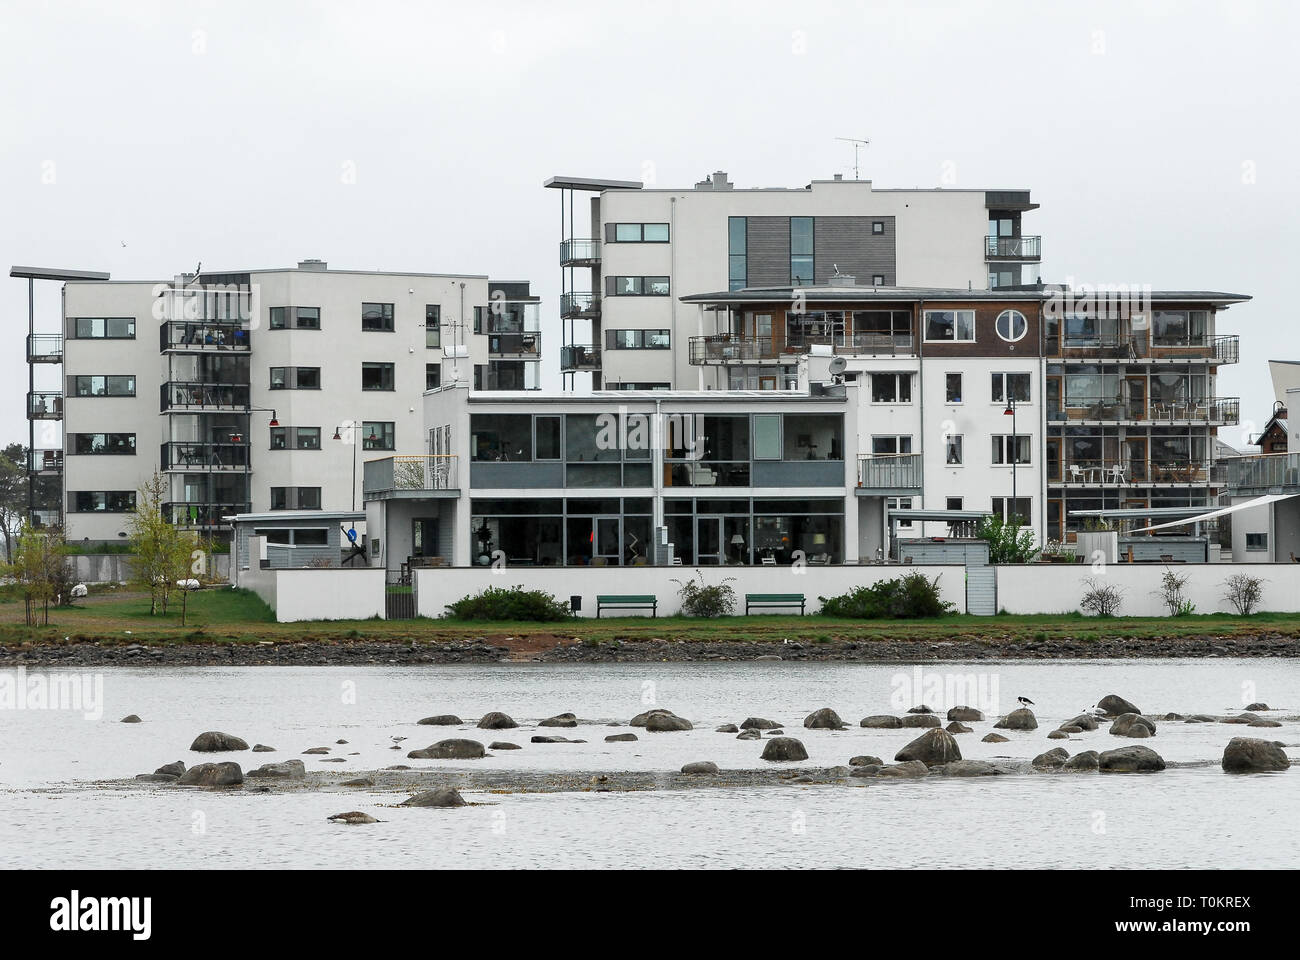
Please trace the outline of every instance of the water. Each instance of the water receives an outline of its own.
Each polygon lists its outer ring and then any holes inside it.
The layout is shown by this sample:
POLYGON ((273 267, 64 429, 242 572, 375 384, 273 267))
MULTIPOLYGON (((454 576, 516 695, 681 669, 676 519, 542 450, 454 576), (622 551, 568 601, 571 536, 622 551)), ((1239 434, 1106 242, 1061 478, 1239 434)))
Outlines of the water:
MULTIPOLYGON (((128 778, 173 760, 235 759, 244 767, 293 757, 333 774, 409 763, 412 767, 606 773, 627 770, 675 771, 685 762, 710 758, 726 769, 759 768, 762 744, 712 730, 754 715, 781 721, 809 750, 808 768, 844 764, 856 754, 892 755, 922 731, 861 729, 856 721, 871 713, 896 713, 921 698, 937 710, 953 705, 925 692, 890 703, 912 666, 763 663, 103 669, 104 716, 92 721, 72 711, 0 710, 0 867, 810 867, 1297 867, 1300 859, 1300 773, 1229 777, 1217 764, 1231 736, 1258 736, 1300 748, 1300 721, 1273 730, 1214 724, 1160 723, 1158 737, 1144 742, 1170 761, 1196 764, 1148 776, 1036 774, 975 778, 621 793, 503 794, 463 791, 475 806, 453 810, 394 809, 408 793, 357 789, 279 793, 106 786, 93 781, 128 778), (451 736, 511 740, 524 748, 476 761, 407 761, 405 751, 451 736), (640 735, 639 742, 606 744, 603 737, 649 705, 666 707, 696 723, 692 732, 640 735), (187 750, 196 733, 217 729, 280 748, 273 754, 198 755, 187 750), (502 709, 522 724, 515 730, 416 726, 418 718, 443 712, 473 718, 502 709), (853 726, 845 731, 804 730, 802 717, 828 704, 853 726), (535 721, 568 710, 593 723, 573 729, 534 730, 535 721), (361 809, 386 822, 361 828, 328 823, 327 815, 361 809), (538 731, 588 740, 587 744, 529 744, 538 731), (334 765, 301 750, 325 745, 348 762, 334 765), (142 716, 141 725, 116 722, 128 712, 142 716), (407 736, 401 751, 390 750, 392 736, 407 736)), ((1107 693, 1119 693, 1149 713, 1238 713, 1249 700, 1265 700, 1287 719, 1299 714, 1300 664, 1293 660, 1205 660, 929 664, 924 676, 974 675, 1010 710, 1017 694, 1033 698, 1040 727, 1001 744, 982 744, 993 718, 957 738, 965 758, 1030 758, 1054 746, 1103 750, 1134 743, 1099 730, 1065 741, 1047 741, 1045 734, 1107 693)))

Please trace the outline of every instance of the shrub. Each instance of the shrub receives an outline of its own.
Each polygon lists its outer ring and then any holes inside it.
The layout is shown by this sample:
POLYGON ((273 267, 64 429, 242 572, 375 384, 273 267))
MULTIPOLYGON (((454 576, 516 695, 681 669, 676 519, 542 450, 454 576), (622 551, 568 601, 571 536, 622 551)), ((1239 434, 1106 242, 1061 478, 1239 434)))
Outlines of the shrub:
POLYGON ((1033 560, 1039 552, 1034 543, 1034 534, 1032 530, 1023 526, 1016 522, 1006 522, 1000 515, 995 514, 982 517, 978 527, 977 536, 989 543, 990 564, 1028 563, 1033 560))
POLYGON ((446 606, 446 616, 451 619, 489 621, 495 620, 510 621, 551 622, 570 619, 572 615, 568 603, 560 600, 548 592, 540 590, 524 590, 518 585, 511 588, 488 587, 478 594, 467 596, 446 606))
POLYGON ((1224 598, 1232 604, 1239 615, 1248 616, 1255 612, 1262 598, 1262 579, 1244 574, 1234 574, 1225 580, 1226 592, 1224 598))
POLYGON ((702 573, 697 569, 698 582, 694 579, 672 581, 678 584, 682 615, 709 618, 732 614, 736 601, 735 591, 728 583, 736 578, 726 576, 719 584, 711 586, 705 584, 702 573))
POLYGON ((940 598, 938 587, 939 577, 929 578, 919 573, 910 573, 905 576, 858 587, 846 594, 830 598, 818 597, 822 604, 821 615, 860 619, 902 619, 943 616, 954 611, 954 605, 940 598))
POLYGON ((1195 604, 1183 595, 1183 590, 1190 578, 1186 575, 1180 576, 1167 568, 1162 576, 1161 587, 1156 593, 1167 608, 1171 617, 1187 616, 1193 613, 1195 609, 1195 604))
POLYGON ((1119 587, 1108 583, 1104 584, 1094 579, 1090 578, 1084 581, 1088 588, 1081 601, 1080 605, 1082 612, 1101 617, 1112 617, 1116 615, 1122 603, 1122 592, 1119 587))

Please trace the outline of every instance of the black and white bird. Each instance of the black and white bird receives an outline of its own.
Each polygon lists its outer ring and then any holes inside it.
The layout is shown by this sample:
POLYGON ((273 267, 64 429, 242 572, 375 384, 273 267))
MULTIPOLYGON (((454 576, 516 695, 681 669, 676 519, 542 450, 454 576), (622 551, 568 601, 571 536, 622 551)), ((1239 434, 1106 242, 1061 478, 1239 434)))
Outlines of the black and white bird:
POLYGON ((1022 707, 1026 707, 1034 705, 1033 701, 1025 697, 1021 696, 1022 697, 1017 697, 1017 701, 1021 704, 1022 707))

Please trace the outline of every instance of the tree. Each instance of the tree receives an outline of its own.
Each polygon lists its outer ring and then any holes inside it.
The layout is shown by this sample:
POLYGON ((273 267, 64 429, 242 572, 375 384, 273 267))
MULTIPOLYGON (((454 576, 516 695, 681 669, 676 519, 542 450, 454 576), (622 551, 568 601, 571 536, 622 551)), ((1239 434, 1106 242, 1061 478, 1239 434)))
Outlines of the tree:
POLYGON ((1017 522, 1007 522, 998 513, 980 518, 977 536, 989 543, 990 564, 1026 563, 1032 561, 1039 551, 1035 545, 1033 531, 1023 527, 1017 522))
POLYGON ((4 572, 21 585, 25 603, 25 621, 28 626, 37 626, 37 610, 41 612, 41 624, 48 624, 49 601, 59 602, 68 597, 68 577, 63 537, 58 529, 39 530, 24 521, 16 532, 10 562, 4 565, 4 572))
POLYGON ((14 539, 18 534, 24 518, 27 513, 28 500, 26 466, 26 447, 19 443, 12 443, 5 446, 0 453, 0 535, 4 542, 4 557, 12 562, 14 555, 14 539))
POLYGON ((194 546, 193 539, 169 521, 163 508, 168 492, 168 479, 156 472, 138 488, 135 508, 127 522, 129 541, 134 555, 131 571, 133 584, 149 591, 151 602, 150 615, 166 614, 172 595, 180 580, 189 579, 194 546))

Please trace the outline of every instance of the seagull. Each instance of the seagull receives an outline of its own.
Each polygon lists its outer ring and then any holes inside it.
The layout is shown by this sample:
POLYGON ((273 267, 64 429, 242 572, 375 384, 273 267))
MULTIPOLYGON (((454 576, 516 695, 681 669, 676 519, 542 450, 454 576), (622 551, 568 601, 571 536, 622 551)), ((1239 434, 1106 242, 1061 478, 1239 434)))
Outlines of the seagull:
POLYGON ((408 738, 402 736, 394 736, 389 738, 395 743, 399 743, 403 741, 408 738))
POLYGON ((1034 705, 1033 701, 1027 698, 1022 696, 1023 697, 1017 697, 1017 701, 1023 706, 1021 707, 1026 707, 1034 705))

